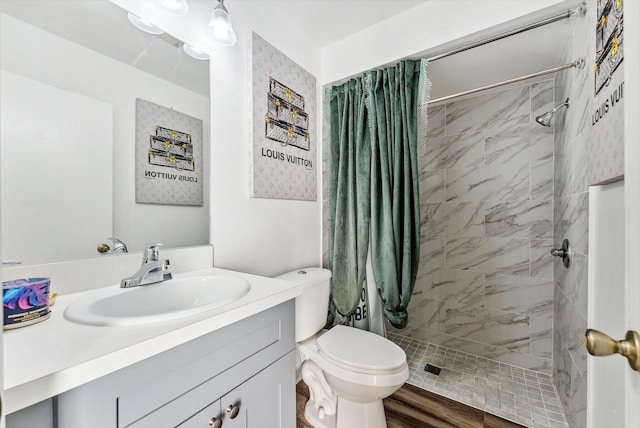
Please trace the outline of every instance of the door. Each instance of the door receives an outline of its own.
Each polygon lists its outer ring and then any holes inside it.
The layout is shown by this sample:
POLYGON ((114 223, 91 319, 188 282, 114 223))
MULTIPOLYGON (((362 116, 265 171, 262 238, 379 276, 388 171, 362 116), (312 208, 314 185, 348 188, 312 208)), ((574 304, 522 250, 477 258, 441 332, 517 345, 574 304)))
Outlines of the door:
MULTIPOLYGON (((621 181, 609 185, 592 187, 589 191, 589 266, 589 296, 588 327, 606 333, 617 339, 622 338, 625 332, 625 295, 623 291, 625 280, 625 250, 624 246, 625 230, 625 183, 621 181)), ((624 427, 625 392, 623 387, 611 388, 609 384, 624 385, 625 374, 629 369, 625 361, 618 357, 598 358, 588 357, 587 362, 588 404, 589 426, 594 428, 603 427, 624 427), (608 391, 605 395, 600 391, 608 391)))
MULTIPOLYGON (((625 25, 627 46, 629 55, 625 60, 625 74, 629 76, 625 83, 628 98, 625 99, 625 239, 626 264, 625 269, 625 329, 640 330, 640 123, 638 119, 640 111, 640 2, 636 1, 625 2, 625 17, 628 25, 625 25)), ((625 373, 625 427, 637 427, 640 420, 640 373, 627 369, 625 373)))
MULTIPOLYGON (((594 253, 590 263, 589 327, 598 329, 597 323, 602 323, 604 332, 611 335, 623 335, 626 330, 640 331, 640 122, 637 117, 640 111, 640 2, 633 1, 624 3, 625 25, 625 63, 624 106, 625 110, 624 129, 625 177, 623 183, 590 190, 590 209, 596 218, 590 218, 590 236, 590 244, 594 241, 594 253), (616 220, 625 227, 615 227, 616 220), (606 254, 603 250, 612 251, 606 254)), ((633 371, 624 359, 617 355, 608 357, 588 357, 588 426, 595 428, 604 427, 637 427, 640 420, 640 372, 633 371)), ((613 337, 618 341, 624 337, 613 337)))

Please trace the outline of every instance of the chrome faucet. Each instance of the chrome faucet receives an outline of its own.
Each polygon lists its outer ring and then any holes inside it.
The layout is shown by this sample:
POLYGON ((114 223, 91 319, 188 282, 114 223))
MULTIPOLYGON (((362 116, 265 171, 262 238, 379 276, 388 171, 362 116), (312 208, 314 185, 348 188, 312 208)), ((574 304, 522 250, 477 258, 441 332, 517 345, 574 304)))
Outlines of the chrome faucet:
POLYGON ((127 253, 128 251, 126 244, 122 241, 118 239, 113 237, 108 237, 106 241, 98 245, 97 250, 99 253, 106 254, 114 254, 127 253))
POLYGON ((144 252, 142 264, 139 270, 133 275, 127 278, 122 279, 121 284, 121 288, 127 288, 160 282, 167 280, 172 279, 172 275, 168 268, 170 261, 167 259, 159 259, 159 247, 163 244, 159 243, 150 247, 144 252))

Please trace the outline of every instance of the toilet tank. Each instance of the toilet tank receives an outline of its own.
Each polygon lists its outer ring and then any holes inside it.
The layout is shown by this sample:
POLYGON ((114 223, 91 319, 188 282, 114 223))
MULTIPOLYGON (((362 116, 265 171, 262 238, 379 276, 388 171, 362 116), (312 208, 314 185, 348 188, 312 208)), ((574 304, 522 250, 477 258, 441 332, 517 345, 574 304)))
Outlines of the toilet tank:
POLYGON ((326 325, 330 292, 330 286, 331 272, 326 269, 314 267, 309 267, 289 272, 277 277, 279 279, 298 283, 303 286, 302 295, 295 298, 295 330, 296 342, 299 342, 312 336, 319 331, 326 325))

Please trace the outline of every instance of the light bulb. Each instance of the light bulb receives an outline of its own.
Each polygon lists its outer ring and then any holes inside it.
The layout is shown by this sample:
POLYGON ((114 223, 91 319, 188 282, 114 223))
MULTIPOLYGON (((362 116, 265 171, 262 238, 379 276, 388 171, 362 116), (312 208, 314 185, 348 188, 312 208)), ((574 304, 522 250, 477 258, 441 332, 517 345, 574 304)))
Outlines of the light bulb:
POLYGON ((227 38, 230 31, 232 29, 228 13, 222 10, 218 9, 219 10, 214 10, 213 15, 211 22, 211 26, 216 37, 223 39, 227 38))
POLYGON ((222 45, 231 45, 235 44, 237 38, 233 30, 231 19, 229 14, 221 1, 214 9, 209 24, 209 28, 217 42, 222 45))

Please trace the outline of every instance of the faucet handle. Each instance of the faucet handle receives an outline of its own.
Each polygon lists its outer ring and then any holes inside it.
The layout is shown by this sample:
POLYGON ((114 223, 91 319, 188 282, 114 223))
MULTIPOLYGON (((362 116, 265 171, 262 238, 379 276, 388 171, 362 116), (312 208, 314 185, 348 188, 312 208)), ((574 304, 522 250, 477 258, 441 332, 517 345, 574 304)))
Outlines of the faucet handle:
POLYGON ((158 261, 159 259, 159 247, 163 245, 162 243, 158 243, 156 244, 151 246, 147 249, 145 250, 143 258, 145 263, 147 263, 153 261, 158 261))

